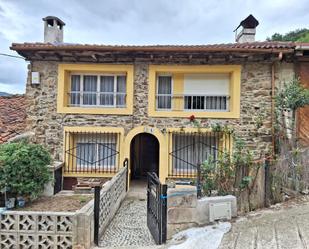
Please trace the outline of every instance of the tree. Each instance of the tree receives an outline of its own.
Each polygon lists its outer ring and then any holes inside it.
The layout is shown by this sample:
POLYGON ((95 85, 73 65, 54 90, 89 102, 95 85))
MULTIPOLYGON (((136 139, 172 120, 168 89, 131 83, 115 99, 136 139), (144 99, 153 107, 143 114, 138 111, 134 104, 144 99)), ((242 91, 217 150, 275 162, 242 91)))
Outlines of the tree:
POLYGON ((305 28, 301 28, 303 29, 297 29, 293 31, 291 31, 283 35, 278 33, 273 34, 272 36, 267 38, 267 41, 284 41, 303 42, 309 42, 309 29, 305 28))

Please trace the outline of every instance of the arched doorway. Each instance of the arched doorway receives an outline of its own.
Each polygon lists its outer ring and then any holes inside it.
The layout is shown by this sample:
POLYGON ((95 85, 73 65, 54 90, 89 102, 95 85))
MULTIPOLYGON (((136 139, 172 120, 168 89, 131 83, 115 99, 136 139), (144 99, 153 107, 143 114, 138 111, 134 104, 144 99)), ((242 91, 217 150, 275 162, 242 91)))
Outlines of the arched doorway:
POLYGON ((154 172, 159 176, 159 142, 157 138, 153 135, 148 133, 138 133, 132 140, 130 145, 131 179, 146 179, 147 175, 147 172, 154 172))

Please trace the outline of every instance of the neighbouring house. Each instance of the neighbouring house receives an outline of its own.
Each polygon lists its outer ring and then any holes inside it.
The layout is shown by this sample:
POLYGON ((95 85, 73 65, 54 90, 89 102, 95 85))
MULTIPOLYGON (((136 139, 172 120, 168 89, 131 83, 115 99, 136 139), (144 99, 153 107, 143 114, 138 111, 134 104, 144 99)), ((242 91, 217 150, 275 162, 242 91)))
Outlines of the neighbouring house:
POLYGON ((25 132, 26 125, 26 103, 24 95, 13 95, 11 96, 0 96, 0 144, 8 141, 25 132))
MULTIPOLYGON (((236 33, 236 43, 205 45, 96 45, 65 43, 63 37, 65 23, 55 16, 44 17, 45 33, 44 43, 13 43, 11 48, 30 62, 26 89, 27 103, 27 130, 34 131, 34 141, 48 147, 54 159, 64 161, 64 187, 70 189, 80 177, 111 177, 121 168, 125 158, 129 158, 130 172, 130 179, 139 179, 145 177, 147 171, 155 171, 163 183, 168 179, 189 179, 196 175, 196 166, 210 156, 217 157, 220 151, 231 150, 233 142, 231 136, 219 130, 198 127, 205 127, 218 124, 223 125, 227 124, 235 130, 235 134, 243 139, 247 145, 255 151, 257 157, 264 151, 271 151, 273 146, 274 98, 275 89, 281 87, 284 81, 292 79, 300 68, 303 76, 308 74, 308 44, 301 44, 290 42, 255 42, 255 34, 258 21, 251 15, 240 23, 241 32, 236 33), (262 117, 262 124, 256 124, 262 117), (255 136, 257 129, 261 135, 255 136)), ((300 129, 304 136, 308 136, 307 128, 300 129)))

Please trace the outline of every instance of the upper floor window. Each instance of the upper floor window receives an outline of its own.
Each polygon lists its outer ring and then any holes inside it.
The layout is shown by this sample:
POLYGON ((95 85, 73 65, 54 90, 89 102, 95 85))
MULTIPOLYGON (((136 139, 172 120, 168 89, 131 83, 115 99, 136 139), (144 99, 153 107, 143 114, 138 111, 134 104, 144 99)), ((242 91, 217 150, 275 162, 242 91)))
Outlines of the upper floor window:
POLYGON ((160 109, 171 109, 172 99, 172 76, 165 76, 161 75, 163 76, 158 76, 157 85, 157 108, 160 109))
POLYGON ((132 115, 133 111, 133 95, 134 69, 133 65, 121 64, 93 64, 95 63, 83 64, 76 63, 72 64, 58 64, 58 71, 57 98, 57 113, 63 113, 86 114, 102 114, 125 115, 132 115))
POLYGON ((70 100, 69 102, 71 106, 91 106, 110 107, 114 107, 121 108, 126 107, 126 75, 94 75, 72 74, 71 77, 71 90, 69 93, 70 100))
POLYGON ((157 110, 173 110, 177 109, 184 110, 209 111, 229 111, 229 88, 230 74, 183 74, 183 89, 182 93, 173 93, 173 81, 172 76, 166 76, 158 75, 157 80, 157 110))
POLYGON ((149 86, 148 113, 150 117, 189 117, 188 113, 193 114, 197 117, 210 118, 239 118, 240 114, 241 72, 241 65, 149 65, 149 86))

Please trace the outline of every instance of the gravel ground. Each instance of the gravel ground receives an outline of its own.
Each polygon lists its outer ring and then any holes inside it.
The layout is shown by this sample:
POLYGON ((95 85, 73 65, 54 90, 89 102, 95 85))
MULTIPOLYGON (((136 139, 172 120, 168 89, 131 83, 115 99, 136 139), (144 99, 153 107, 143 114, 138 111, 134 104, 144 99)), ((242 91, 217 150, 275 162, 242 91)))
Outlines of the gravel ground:
POLYGON ((26 202, 26 206, 23 208, 17 208, 14 210, 31 211, 51 211, 68 212, 72 211, 73 212, 83 207, 88 202, 93 198, 93 195, 85 195, 59 196, 55 195, 57 196, 47 197, 41 197, 36 200, 32 202, 26 202))

